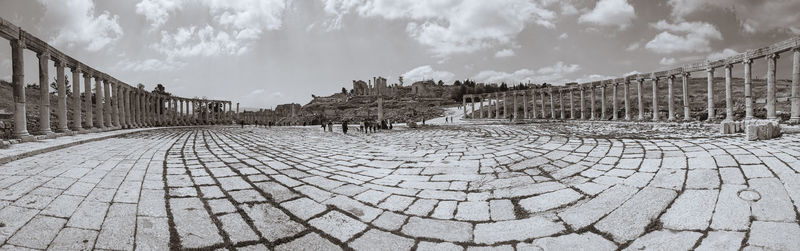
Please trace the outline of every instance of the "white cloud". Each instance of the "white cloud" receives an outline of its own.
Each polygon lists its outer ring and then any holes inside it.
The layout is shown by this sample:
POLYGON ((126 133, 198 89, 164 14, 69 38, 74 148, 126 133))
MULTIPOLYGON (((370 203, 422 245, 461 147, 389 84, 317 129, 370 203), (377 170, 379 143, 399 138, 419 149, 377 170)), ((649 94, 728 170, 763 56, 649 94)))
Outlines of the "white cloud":
POLYGON ((800 12, 796 11, 800 8, 800 1, 790 0, 757 1, 745 0, 669 0, 668 4, 672 7, 671 16, 678 20, 682 20, 688 15, 700 10, 705 10, 711 8, 715 8, 733 12, 738 20, 742 30, 749 33, 767 33, 776 30, 788 33, 800 34, 800 12))
POLYGON ((598 74, 589 74, 591 75, 586 75, 578 78, 576 79, 565 81, 567 82, 586 83, 590 82, 614 79, 618 77, 604 75, 598 74))
POLYGON ((659 61, 659 64, 664 65, 674 65, 676 63, 676 59, 671 57, 669 58, 665 57, 661 57, 663 58, 659 61))
POLYGON ((146 72, 156 72, 171 71, 183 67, 185 63, 169 60, 147 59, 139 61, 140 60, 134 60, 124 59, 116 64, 113 68, 123 71, 146 72))
POLYGON ((499 83, 503 82, 511 84, 532 82, 535 83, 550 82, 559 83, 568 82, 565 79, 565 75, 579 71, 581 69, 579 65, 573 64, 565 64, 562 62, 558 62, 551 66, 547 66, 536 70, 526 69, 522 69, 512 72, 505 72, 489 70, 480 72, 471 78, 477 82, 492 83, 499 83))
POLYGON ((622 75, 624 76, 628 76, 632 75, 641 74, 641 72, 634 70, 635 71, 628 72, 622 75))
POLYGON ((678 52, 707 52, 711 50, 710 43, 711 39, 721 40, 722 36, 715 26, 704 22, 682 22, 674 24, 669 23, 664 20, 658 22, 650 25, 655 28, 663 31, 646 44, 645 48, 654 52, 662 54, 666 54, 678 52))
POLYGON ((502 49, 504 50, 497 51, 494 56, 494 57, 499 58, 503 58, 510 57, 515 55, 515 52, 511 49, 502 49))
POLYGON ((632 51, 636 50, 640 48, 640 44, 639 42, 635 42, 631 44, 624 50, 628 51, 632 51))
POLYGON ((198 56, 235 55, 239 55, 249 50, 248 45, 239 41, 224 31, 218 31, 208 25, 201 28, 196 27, 180 28, 175 33, 161 32, 161 41, 151 47, 167 56, 167 59, 198 56))
POLYGON ((439 71, 435 70, 429 65, 424 65, 413 69, 403 74, 404 81, 411 83, 418 81, 427 80, 432 79, 436 81, 441 80, 447 83, 453 82, 455 76, 453 73, 446 71, 439 71))
POLYGON ((569 37, 567 33, 562 33, 558 38, 558 39, 563 40, 568 38, 569 37))
POLYGON ((105 11, 96 16, 94 3, 90 0, 38 0, 43 4, 46 9, 44 19, 59 25, 57 35, 48 41, 54 45, 65 45, 69 47, 78 46, 85 46, 86 50, 91 51, 97 51, 118 40, 123 35, 123 31, 118 22, 118 16, 105 11))
MULTIPOLYGON (((207 8, 213 22, 183 27, 179 27, 172 31, 161 30, 161 40, 151 47, 165 55, 171 60, 176 57, 208 56, 223 55, 239 55, 249 50, 253 43, 258 40, 264 31, 281 29, 288 0, 267 0, 263 1, 255 0, 226 1, 222 0, 195 0, 202 6, 207 8)), ((169 19, 170 12, 182 10, 181 4, 187 3, 183 0, 143 0, 137 4, 137 13, 144 15, 154 28, 161 26, 169 19)))
POLYGON ((579 17, 579 23, 590 23, 602 26, 618 26, 620 30, 624 30, 631 24, 631 20, 635 18, 636 16, 634 8, 625 0, 600 0, 596 5, 594 9, 584 14, 579 17))
POLYGON ((709 60, 718 60, 723 59, 739 54, 739 52, 729 48, 727 48, 722 51, 718 52, 714 52, 708 55, 706 59, 709 60))
POLYGON ((362 17, 377 17, 389 20, 396 20, 407 21, 406 32, 419 43, 428 47, 438 57, 447 57, 454 54, 469 53, 484 49, 512 44, 520 32, 530 23, 549 28, 555 28, 556 13, 545 8, 556 3, 547 1, 547 6, 537 1, 517 0, 497 0, 493 1, 477 0, 453 1, 448 0, 432 1, 396 0, 325 0, 325 10, 327 14, 333 16, 333 20, 327 22, 328 27, 336 29, 341 27, 342 16, 353 11, 362 17))
POLYGON ((183 0, 143 0, 136 4, 136 14, 144 15, 146 19, 150 24, 152 28, 157 28, 167 22, 169 18, 170 12, 173 12, 182 8, 183 0))

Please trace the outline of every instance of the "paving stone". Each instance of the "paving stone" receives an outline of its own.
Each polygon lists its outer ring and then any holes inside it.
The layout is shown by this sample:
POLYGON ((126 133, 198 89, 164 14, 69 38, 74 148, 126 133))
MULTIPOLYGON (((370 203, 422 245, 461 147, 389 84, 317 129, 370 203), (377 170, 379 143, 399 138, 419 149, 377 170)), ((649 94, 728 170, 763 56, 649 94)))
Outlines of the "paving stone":
POLYGON ((398 195, 391 195, 378 205, 378 207, 388 210, 395 211, 403 211, 414 201, 413 197, 398 195))
POLYGON ((135 204, 119 203, 115 203, 110 206, 96 243, 95 248, 119 250, 128 250, 133 249, 136 223, 136 213, 137 209, 135 204))
POLYGON ((568 208, 557 215, 574 229, 581 229, 595 222, 621 205, 639 190, 634 187, 623 185, 616 185, 584 203, 568 208))
POLYGON ((714 207, 718 194, 718 190, 685 190, 673 203, 672 205, 661 218, 662 225, 666 228, 677 230, 705 230, 709 225, 714 207))
POLYGON ((490 223, 484 223, 476 224, 474 233, 475 237, 475 242, 481 244, 491 244, 513 240, 518 241, 533 238, 551 235, 565 230, 563 224, 554 222, 542 217, 535 216, 528 219, 501 221, 490 223))
POLYGON ((490 214, 491 220, 496 221, 507 220, 511 220, 515 219, 514 207, 513 203, 509 200, 490 200, 490 214))
POLYGON ((398 230, 405 222, 408 216, 403 215, 395 213, 389 211, 385 211, 376 219, 371 223, 374 225, 385 230, 392 231, 398 230))
POLYGON ((744 232, 716 231, 711 231, 713 232, 708 232, 707 236, 702 240, 700 244, 695 250, 702 251, 713 251, 720 250, 718 251, 728 250, 733 251, 740 250, 742 241, 745 236, 744 232))
POLYGON ((136 237, 136 248, 144 250, 161 250, 169 248, 169 235, 168 218, 160 218, 143 216, 137 218, 136 237))
POLYGON ((570 188, 560 190, 523 199, 519 201, 519 205, 527 211, 532 213, 544 211, 563 206, 575 202, 584 196, 570 188))
POLYGON ((254 241, 259 239, 258 235, 255 233, 239 214, 234 213, 222 215, 218 217, 222 225, 222 229, 227 233, 230 239, 233 244, 250 241, 254 241))
POLYGON ((489 210, 489 203, 485 201, 467 201, 465 202, 459 202, 457 212, 455 216, 456 219, 466 221, 486 221, 490 219, 489 210))
POLYGON ((667 230, 662 230, 649 233, 637 239, 629 246, 625 250, 649 250, 653 249, 664 250, 690 250, 703 234, 698 232, 686 231, 678 232, 674 232, 667 230))
POLYGON ((410 250, 415 243, 416 242, 412 239, 396 235, 388 232, 373 229, 368 231, 364 234, 351 242, 348 245, 355 250, 410 250))
POLYGON ((686 182, 686 189, 714 189, 719 188, 720 181, 718 172, 714 169, 696 169, 688 171, 686 182))
POLYGON ((616 242, 623 242, 633 240, 645 231, 645 227, 661 213, 677 195, 674 191, 660 188, 646 187, 636 194, 633 197, 596 224, 595 228, 612 236, 616 242))
POLYGON ((758 220, 769 221, 796 221, 797 215, 782 183, 777 178, 765 178, 763 179, 755 179, 749 180, 750 188, 753 189, 759 193, 761 198, 751 204, 752 215, 758 220))
POLYGON ((788 223, 778 222, 774 222, 754 221, 752 224, 747 244, 758 247, 762 247, 769 250, 788 250, 795 249, 800 246, 800 226, 795 222, 788 223))
POLYGON ((55 238, 50 245, 48 249, 57 250, 92 250, 97 236, 99 231, 94 230, 90 230, 75 228, 67 227, 60 230, 55 238))
POLYGON ((109 207, 109 203, 90 201, 83 201, 78 207, 75 211, 72 216, 67 223, 67 226, 71 227, 75 227, 87 229, 100 230, 107 211, 109 207))
POLYGON ((222 239, 216 226, 211 220, 210 216, 199 199, 195 198, 176 198, 169 200, 174 223, 180 239, 180 246, 186 248, 199 248, 222 243, 222 239))
POLYGON ((350 198, 343 196, 337 196, 323 202, 323 204, 330 205, 340 209, 349 213, 357 217, 364 222, 369 222, 373 220, 381 214, 383 210, 368 206, 360 202, 350 198))
POLYGON ((268 204, 256 204, 251 206, 247 205, 242 206, 242 209, 253 222, 253 224, 263 237, 270 241, 274 241, 278 239, 293 236, 303 231, 305 227, 289 218, 290 217, 280 210, 268 204))
POLYGON ((343 242, 347 241, 355 235, 366 229, 367 225, 355 219, 336 211, 332 211, 309 221, 310 225, 343 242))
POLYGON ((7 243, 23 247, 39 249, 45 249, 56 236, 66 222, 66 219, 46 216, 37 216, 32 219, 15 233, 8 241, 7 243))
POLYGON ((290 242, 279 245, 274 250, 281 251, 323 251, 329 251, 342 250, 342 249, 324 238, 313 232, 305 235, 294 240, 290 242))
POLYGON ((409 206, 405 213, 411 215, 423 216, 427 216, 434 208, 438 203, 438 201, 437 200, 425 199, 417 199, 414 203, 409 206))
POLYGON ((430 216, 435 218, 442 219, 449 219, 453 218, 455 210, 456 210, 457 206, 457 202, 455 201, 440 201, 437 205, 434 211, 430 216))
POLYGON ((53 216, 65 218, 69 218, 77 208, 84 198, 83 197, 68 195, 61 195, 54 199, 40 214, 53 216))
POLYGON ((716 204, 710 227, 713 229, 722 230, 747 230, 750 220, 750 205, 745 201, 738 197, 738 192, 747 187, 743 185, 733 185, 723 184, 720 191, 716 204))
POLYGON ((424 237, 453 242, 463 242, 471 240, 473 228, 472 224, 464 222, 445 220, 431 219, 427 219, 416 217, 410 217, 407 224, 403 226, 401 232, 408 235, 416 237, 424 237))
POLYGON ((596 234, 589 232, 586 233, 580 234, 573 233, 567 235, 563 235, 556 237, 546 237, 537 239, 530 243, 519 243, 516 247, 517 250, 580 250, 589 247, 593 250, 601 251, 604 250, 617 250, 617 245, 610 241, 596 234))

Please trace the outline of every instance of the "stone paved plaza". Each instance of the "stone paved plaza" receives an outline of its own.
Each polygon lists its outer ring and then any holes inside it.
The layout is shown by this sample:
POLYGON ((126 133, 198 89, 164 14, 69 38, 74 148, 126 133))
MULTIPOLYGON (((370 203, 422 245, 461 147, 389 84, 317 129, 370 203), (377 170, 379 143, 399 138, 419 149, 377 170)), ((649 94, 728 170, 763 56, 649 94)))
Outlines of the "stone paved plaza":
POLYGON ((736 250, 741 248, 788 250, 800 248, 800 229, 797 209, 800 205, 800 135, 790 134, 774 141, 748 142, 736 137, 685 139, 615 139, 555 135, 537 125, 459 125, 366 134, 327 133, 316 127, 284 127, 262 128, 210 127, 154 130, 83 144, 0 165, 0 243, 3 249, 37 249, 70 250, 84 249, 143 250, 189 249, 220 250, 335 250, 342 249, 369 250, 573 250, 657 249, 666 250, 736 250))

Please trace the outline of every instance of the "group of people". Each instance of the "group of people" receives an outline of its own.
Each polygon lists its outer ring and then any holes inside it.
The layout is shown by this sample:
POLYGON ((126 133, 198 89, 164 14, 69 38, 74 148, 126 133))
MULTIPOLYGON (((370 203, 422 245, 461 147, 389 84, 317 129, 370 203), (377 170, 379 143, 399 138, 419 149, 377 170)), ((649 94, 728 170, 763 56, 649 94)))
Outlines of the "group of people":
MULTIPOLYGON (((332 132, 333 132, 333 125, 332 121, 328 121, 327 123, 323 122, 321 124, 323 131, 332 132)), ((346 121, 344 121, 341 123, 342 131, 344 134, 347 134, 348 130, 348 122, 346 121)))
POLYGON ((454 121, 454 120, 453 116, 445 116, 445 122, 448 123, 453 123, 454 121))
POLYGON ((360 123, 359 130, 360 131, 364 133, 374 133, 379 130, 384 129, 392 129, 393 125, 391 121, 387 120, 375 121, 364 120, 364 121, 360 123))

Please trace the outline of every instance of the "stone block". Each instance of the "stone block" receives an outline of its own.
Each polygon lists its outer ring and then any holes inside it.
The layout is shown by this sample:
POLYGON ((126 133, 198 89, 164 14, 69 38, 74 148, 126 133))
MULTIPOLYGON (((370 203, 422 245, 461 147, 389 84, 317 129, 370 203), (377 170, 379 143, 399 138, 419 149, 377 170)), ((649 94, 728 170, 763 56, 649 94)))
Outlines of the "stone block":
POLYGON ((744 122, 745 132, 745 139, 750 141, 759 140, 764 140, 776 138, 781 136, 781 130, 780 125, 777 120, 748 120, 744 122))
POLYGON ((720 123, 720 133, 723 134, 731 134, 738 133, 742 132, 742 124, 741 122, 733 121, 724 121, 720 123))

